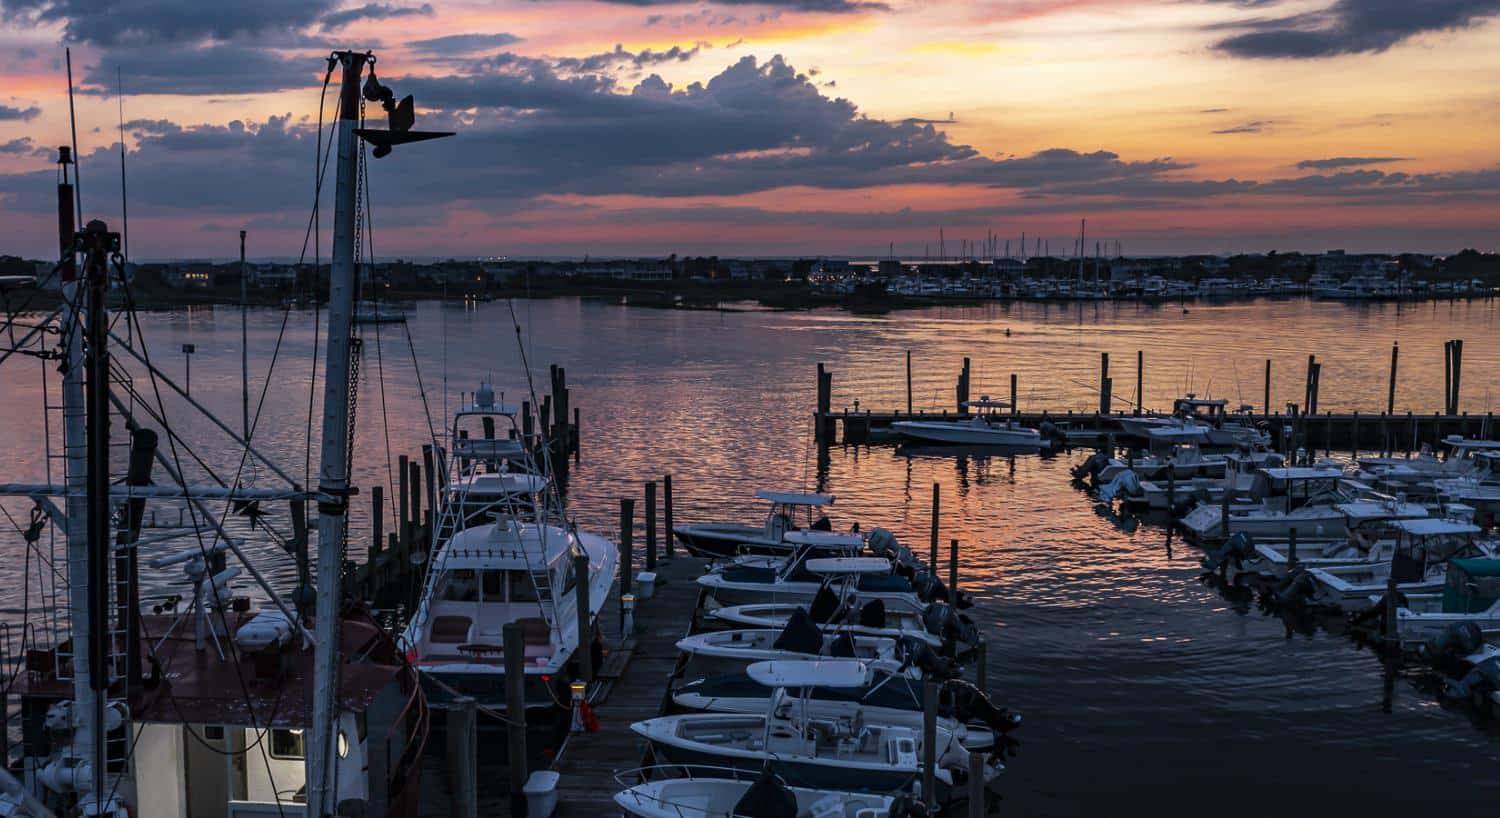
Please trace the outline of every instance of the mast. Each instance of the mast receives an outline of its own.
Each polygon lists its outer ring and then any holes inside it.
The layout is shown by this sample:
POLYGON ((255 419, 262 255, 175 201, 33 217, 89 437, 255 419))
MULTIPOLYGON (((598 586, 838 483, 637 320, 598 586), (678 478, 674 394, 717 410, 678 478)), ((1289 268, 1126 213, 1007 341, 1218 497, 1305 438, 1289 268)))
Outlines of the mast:
POLYGON ((103 735, 93 727, 102 724, 102 718, 95 718, 100 700, 93 683, 93 650, 90 584, 92 523, 89 460, 91 437, 87 417, 83 325, 75 247, 75 188, 68 178, 68 166, 73 162, 70 148, 62 147, 59 152, 58 216, 63 304, 61 315, 64 343, 64 368, 62 380, 65 461, 68 595, 73 676, 73 743, 91 762, 92 776, 73 783, 82 792, 103 792, 103 735))
POLYGON ((241 356, 242 370, 242 422, 243 436, 248 443, 250 437, 248 375, 247 295, 245 252, 246 230, 239 230, 239 237, 240 311, 242 342, 241 356))
POLYGON ((328 300, 328 316, 319 482, 319 511, 315 622, 316 646, 312 740, 308 745, 308 816, 316 818, 334 814, 337 787, 333 773, 336 733, 341 582, 348 495, 348 435, 353 267, 357 172, 356 133, 360 109, 360 80, 370 55, 344 51, 334 55, 343 68, 339 110, 334 231, 328 300))

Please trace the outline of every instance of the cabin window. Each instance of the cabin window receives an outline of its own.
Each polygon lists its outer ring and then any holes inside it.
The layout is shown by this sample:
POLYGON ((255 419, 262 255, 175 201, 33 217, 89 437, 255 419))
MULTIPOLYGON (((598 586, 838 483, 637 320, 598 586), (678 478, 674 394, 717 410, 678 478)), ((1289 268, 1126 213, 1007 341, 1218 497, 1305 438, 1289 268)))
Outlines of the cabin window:
POLYGON ((441 582, 441 586, 438 593, 438 598, 445 601, 466 602, 477 602, 479 590, 475 575, 475 571, 471 569, 456 569, 446 573, 441 582))
POLYGON ((482 589, 483 597, 487 602, 504 602, 504 583, 503 578, 504 572, 500 570, 483 570, 481 574, 482 589))
POLYGON ((506 571, 509 581, 509 601, 513 603, 520 602, 534 602, 538 601, 536 589, 529 574, 523 571, 506 571))
POLYGON ((562 575, 560 584, 562 589, 562 593, 566 594, 574 590, 577 579, 573 561, 570 559, 564 561, 560 571, 562 575))
POLYGON ((305 742, 304 731, 300 729, 278 729, 270 730, 270 753, 273 758, 287 760, 301 760, 305 758, 305 742))

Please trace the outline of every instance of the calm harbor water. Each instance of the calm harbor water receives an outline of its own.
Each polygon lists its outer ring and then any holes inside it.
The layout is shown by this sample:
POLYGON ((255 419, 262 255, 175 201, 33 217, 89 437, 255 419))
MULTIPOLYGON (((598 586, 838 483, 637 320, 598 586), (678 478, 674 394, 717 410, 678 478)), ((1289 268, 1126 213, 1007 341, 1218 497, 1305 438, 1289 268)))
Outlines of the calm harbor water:
MULTIPOLYGON (((584 424, 582 462, 572 472, 569 500, 582 525, 613 535, 620 497, 640 497, 642 482, 672 473, 678 520, 756 518, 762 511, 749 495, 758 487, 824 488, 838 495, 835 525, 884 526, 925 552, 931 485, 943 485, 943 537, 962 541, 962 583, 980 599, 976 612, 990 636, 990 684, 998 700, 1025 713, 1021 751, 1008 774, 1006 812, 1028 815, 1213 814, 1260 816, 1273 809, 1390 815, 1422 807, 1479 808, 1500 795, 1500 728, 1440 703, 1417 678, 1384 679, 1379 660, 1345 636, 1318 629, 1290 636, 1282 620, 1238 608, 1199 580, 1198 550, 1169 540, 1162 526, 1116 517, 1069 484, 1068 468, 1086 453, 1007 457, 905 452, 890 446, 832 447, 822 468, 810 438, 816 362, 834 368, 834 407, 904 408, 905 352, 913 354, 917 408, 948 409, 963 356, 973 357, 974 393, 1006 394, 1010 372, 1019 374, 1021 407, 1088 410, 1094 405, 1100 351, 1110 351, 1117 395, 1133 396, 1136 350, 1146 351, 1145 403, 1163 407, 1186 390, 1261 406, 1265 359, 1273 359, 1273 402, 1300 401, 1307 354, 1324 362, 1320 409, 1382 410, 1391 342, 1402 345, 1397 410, 1433 411, 1441 402, 1443 340, 1465 338, 1463 410, 1484 413, 1500 376, 1500 304, 1480 301, 1350 306, 1295 300, 1206 305, 1007 305, 933 309, 867 317, 832 311, 798 313, 665 311, 562 298, 514 303, 539 393, 545 391, 547 363, 563 364, 584 424)), ((514 403, 527 388, 508 304, 415 304, 407 327, 365 327, 357 419, 356 484, 391 486, 385 452, 416 453, 465 392, 487 378, 514 403)), ((306 471, 314 313, 272 310, 254 310, 248 319, 253 413, 280 335, 283 340, 254 432, 257 444, 300 480, 306 471)), ((190 365, 192 394, 237 429, 240 422, 240 321, 237 307, 141 314, 140 324, 156 364, 182 382, 190 365)), ((11 360, 0 371, 0 457, 13 481, 47 480, 41 363, 11 360)), ((172 395, 163 396, 174 430, 228 479, 240 461, 236 447, 172 395)), ((0 599, 12 624, 36 610, 48 589, 21 582, 23 545, 5 520, 0 545, 8 568, 0 599)), ((274 546, 258 547, 262 569, 287 584, 293 566, 274 546)), ((369 500, 355 501, 353 548, 361 552, 369 525, 369 500)), ((266 470, 245 467, 250 483, 275 485, 266 470)), ((136 384, 154 405, 151 387, 135 365, 136 384)), ((27 505, 6 499, 5 508, 20 521, 27 505)), ((178 450, 187 472, 202 475, 184 448, 178 450)), ((148 596, 171 590, 158 575, 148 596)))

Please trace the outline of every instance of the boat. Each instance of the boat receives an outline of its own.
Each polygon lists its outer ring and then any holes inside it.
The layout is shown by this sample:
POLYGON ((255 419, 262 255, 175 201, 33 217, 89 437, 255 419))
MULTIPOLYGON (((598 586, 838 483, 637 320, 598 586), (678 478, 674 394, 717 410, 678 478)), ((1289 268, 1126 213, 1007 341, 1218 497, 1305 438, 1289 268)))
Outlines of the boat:
POLYGON ((1249 406, 1243 406, 1234 414, 1228 413, 1228 401, 1223 399, 1201 399, 1191 393, 1175 400, 1171 415, 1151 415, 1122 416, 1116 420, 1124 434, 1148 440, 1153 433, 1165 429, 1201 429, 1202 445, 1214 448, 1264 448, 1270 444, 1269 436, 1255 425, 1249 406))
POLYGON ((801 608, 802 616, 794 616, 783 629, 743 629, 704 632, 683 638, 676 643, 677 648, 686 658, 685 672, 700 674, 733 670, 757 661, 788 660, 823 657, 859 659, 865 661, 896 658, 898 642, 892 637, 840 634, 827 639, 801 608))
POLYGON ((1500 558, 1456 558, 1449 561, 1442 591, 1427 594, 1411 593, 1406 595, 1404 604, 1397 608, 1397 629, 1403 643, 1426 642, 1439 637, 1456 625, 1473 625, 1484 635, 1492 637, 1500 632, 1500 558))
POLYGON ((1319 604, 1351 611, 1369 608, 1371 599, 1386 594, 1389 580, 1395 580, 1397 592, 1408 595, 1437 592, 1443 588, 1448 561, 1457 558, 1494 557, 1492 546, 1475 540, 1481 530, 1472 524, 1428 518, 1395 521, 1394 525, 1398 533, 1397 545, 1390 562, 1309 569, 1308 574, 1317 585, 1313 600, 1319 604))
MULTIPOLYGON (((766 815, 768 808, 790 818, 892 818, 892 807, 898 796, 788 786, 777 777, 768 773, 754 779, 738 769, 685 765, 667 765, 665 776, 641 782, 616 793, 613 800, 625 815, 640 818, 737 818, 750 815, 766 815)), ((660 774, 661 767, 633 772, 660 774)))
POLYGON ((353 319, 355 324, 372 324, 405 323, 407 319, 406 311, 388 304, 368 301, 361 301, 356 308, 353 319))
POLYGON ((771 504, 765 522, 760 526, 727 522, 694 523, 675 526, 672 533, 691 555, 702 558, 723 558, 745 551, 764 553, 788 553, 794 548, 784 540, 786 533, 801 530, 819 530, 832 535, 831 526, 823 510, 834 503, 834 495, 788 491, 756 490, 755 497, 771 504), (800 528, 796 521, 799 513, 805 521, 800 528))
MULTIPOLYGON (((914 713, 904 719, 884 721, 869 720, 860 706, 851 703, 840 715, 827 717, 809 707, 806 693, 794 697, 788 690, 809 690, 816 687, 867 688, 874 678, 868 664, 852 660, 822 660, 818 661, 761 662, 750 665, 746 672, 759 684, 774 691, 764 714, 693 713, 663 716, 634 723, 630 729, 649 743, 656 757, 675 764, 707 764, 749 770, 767 768, 793 786, 845 789, 856 792, 888 793, 911 790, 922 777, 923 736, 921 714, 914 713)), ((938 721, 936 732, 936 796, 939 803, 947 801, 959 771, 967 771, 969 751, 961 745, 967 728, 938 721)), ((1004 767, 998 757, 990 757, 984 767, 985 782, 990 782, 1004 767)))
POLYGON ((904 437, 931 443, 975 445, 991 445, 1021 448, 1043 448, 1046 444, 1038 430, 1024 426, 1002 415, 1000 411, 1012 408, 1010 403, 983 396, 977 401, 963 403, 964 408, 971 410, 972 418, 952 420, 919 420, 897 421, 891 424, 891 429, 904 437))
POLYGON ((807 605, 796 603, 762 603, 722 607, 706 611, 709 619, 735 626, 782 630, 800 610, 805 612, 825 635, 842 633, 896 639, 917 638, 942 654, 963 659, 978 646, 979 636, 977 628, 968 617, 945 603, 930 603, 922 609, 888 608, 882 601, 873 600, 856 609, 853 605, 842 605, 831 591, 807 605))
POLYGON ((809 605, 822 588, 836 587, 840 598, 851 599, 857 596, 862 601, 878 599, 890 607, 920 610, 925 602, 911 580, 894 572, 892 561, 882 557, 822 557, 816 548, 802 548, 779 569, 760 566, 731 565, 701 575, 696 581, 719 605, 730 606, 762 602, 788 602, 809 605))
MULTIPOLYGON (((1296 565, 1304 568, 1329 567, 1388 561, 1394 554, 1397 532, 1393 524, 1399 520, 1428 518, 1429 512, 1425 506, 1391 498, 1387 500, 1358 500, 1334 505, 1334 509, 1345 517, 1346 539, 1323 542, 1313 541, 1304 545, 1299 541, 1296 557, 1296 565)), ((1291 544, 1287 541, 1254 543, 1254 554, 1240 569, 1274 578, 1284 578, 1292 566, 1291 544)))
POLYGON ((531 515, 536 499, 547 492, 551 479, 538 469, 515 423, 520 408, 497 400, 492 386, 483 381, 470 399, 455 412, 449 431, 451 452, 443 452, 443 459, 452 472, 445 481, 437 523, 436 543, 440 544, 466 526, 488 522, 495 514, 531 515))
POLYGON ((1258 540, 1286 540, 1296 528, 1299 541, 1319 541, 1342 540, 1347 536, 1344 516, 1334 505, 1349 498, 1351 492, 1369 490, 1363 485, 1344 481, 1342 468, 1334 466, 1283 466, 1258 470, 1252 496, 1258 501, 1250 504, 1230 504, 1227 531, 1221 504, 1200 504, 1179 521, 1180 527, 1192 538, 1201 542, 1220 541, 1240 531, 1258 540))

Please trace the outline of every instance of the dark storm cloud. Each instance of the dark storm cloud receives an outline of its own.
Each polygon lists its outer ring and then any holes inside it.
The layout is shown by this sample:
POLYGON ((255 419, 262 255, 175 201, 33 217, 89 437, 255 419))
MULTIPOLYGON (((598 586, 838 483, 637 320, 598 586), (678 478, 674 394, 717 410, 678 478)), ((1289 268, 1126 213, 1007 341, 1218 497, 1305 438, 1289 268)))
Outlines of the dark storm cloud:
POLYGON ((1332 170, 1351 167, 1358 167, 1408 161, 1410 157, 1349 157, 1345 156, 1320 159, 1312 159, 1300 161, 1296 164, 1297 169, 1310 170, 1332 170))
POLYGON ((138 47, 119 47, 107 49, 100 55, 99 62, 86 69, 81 86, 82 92, 103 95, 114 95, 118 76, 128 94, 211 95, 262 93, 311 86, 319 81, 323 64, 321 60, 285 56, 275 51, 229 44, 214 44, 172 48, 138 47))
POLYGON ((0 104, 0 121, 13 121, 17 120, 28 121, 39 115, 42 112, 38 106, 17 107, 0 104))
POLYGON ((573 72, 598 73, 619 66, 631 66, 638 69, 661 64, 676 62, 685 62, 698 55, 708 44, 700 43, 688 48, 673 46, 669 49, 657 51, 648 48, 638 52, 626 51, 621 44, 617 44, 613 50, 580 58, 558 58, 553 63, 560 69, 573 72))
POLYGON ((225 40, 240 36, 292 31, 314 23, 337 6, 337 0, 258 0, 222 3, 199 0, 0 0, 0 14, 7 20, 33 24, 62 23, 65 40, 110 45, 122 43, 176 43, 206 39, 225 40))
POLYGON ((449 56, 464 55, 493 48, 501 48, 521 42, 523 38, 510 33, 501 32, 485 34, 477 33, 448 35, 434 38, 407 42, 406 46, 414 50, 435 56, 449 56))
MULTIPOLYGON (((1234 56, 1254 58, 1319 58, 1346 54, 1382 52, 1403 41, 1422 33, 1469 28, 1500 13, 1500 0, 1337 0, 1323 10, 1278 17, 1263 17, 1225 26, 1240 32, 1219 42, 1215 48, 1234 56)), ((1265 6, 1271 4, 1238 2, 1242 6, 1265 6)))
POLYGON ((416 6, 400 6, 384 3, 368 3, 343 9, 324 15, 321 19, 321 26, 324 31, 334 30, 362 20, 384 20, 403 17, 418 16, 431 16, 435 13, 433 7, 426 3, 416 6))

